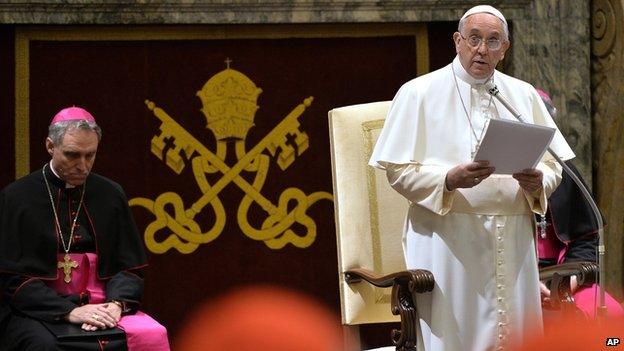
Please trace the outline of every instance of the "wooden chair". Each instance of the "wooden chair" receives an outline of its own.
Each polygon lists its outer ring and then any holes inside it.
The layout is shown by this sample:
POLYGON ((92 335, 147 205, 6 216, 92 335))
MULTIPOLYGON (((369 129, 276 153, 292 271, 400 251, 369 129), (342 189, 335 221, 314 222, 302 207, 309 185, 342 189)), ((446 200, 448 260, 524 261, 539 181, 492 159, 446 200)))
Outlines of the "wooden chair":
POLYGON ((550 308, 561 311, 562 313, 572 317, 580 315, 579 311, 574 302, 570 288, 570 278, 575 275, 579 286, 590 286, 597 282, 598 270, 597 264, 592 262, 569 262, 540 269, 540 280, 550 286, 551 294, 551 299, 550 308))
MULTIPOLYGON (((401 322, 401 329, 392 331, 391 337, 395 350, 416 350, 418 321, 417 308, 413 294, 431 291, 434 285, 433 275, 427 270, 406 270, 402 247, 402 227, 409 203, 389 186, 384 172, 368 166, 368 162, 391 102, 385 101, 338 108, 329 112, 330 137, 337 239, 342 321, 349 338, 359 340, 357 325, 369 323, 401 322)), ((349 345, 347 349, 360 348, 356 345, 349 345)))

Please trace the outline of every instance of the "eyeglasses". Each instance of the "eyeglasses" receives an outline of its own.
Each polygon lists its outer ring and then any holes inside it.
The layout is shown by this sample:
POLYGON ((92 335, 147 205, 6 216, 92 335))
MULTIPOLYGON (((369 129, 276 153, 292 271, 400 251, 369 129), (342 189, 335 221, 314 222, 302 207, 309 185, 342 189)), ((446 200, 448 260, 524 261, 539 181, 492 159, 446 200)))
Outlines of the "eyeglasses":
MULTIPOLYGON (((465 37, 460 33, 461 38, 467 41, 468 45, 473 48, 479 48, 483 42, 483 38, 475 35, 472 35, 467 38, 465 37)), ((502 47, 502 43, 500 39, 494 38, 490 38, 485 41, 486 45, 488 49, 494 51, 498 50, 502 47)))

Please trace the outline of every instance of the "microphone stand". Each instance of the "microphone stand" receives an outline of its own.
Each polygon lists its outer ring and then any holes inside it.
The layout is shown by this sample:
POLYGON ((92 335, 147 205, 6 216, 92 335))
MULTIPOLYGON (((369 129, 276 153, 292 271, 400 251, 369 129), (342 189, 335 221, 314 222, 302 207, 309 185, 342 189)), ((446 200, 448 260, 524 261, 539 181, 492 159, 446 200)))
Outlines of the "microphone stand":
MULTIPOLYGON (((606 316, 607 312, 605 301, 605 291, 602 282, 605 275, 604 258, 605 253, 604 236, 604 226, 602 217, 594 200, 588 190, 579 178, 559 156, 548 146, 547 150, 562 167, 567 174, 573 179, 574 183, 578 186, 586 200, 590 205, 596 219, 598 227, 598 257, 597 255, 599 272, 597 282, 599 293, 599 301, 597 309, 597 315, 600 320, 606 316)), ((485 85, 488 90, 488 93, 497 98, 514 117, 522 123, 530 124, 523 119, 521 115, 505 98, 500 95, 497 87, 492 81, 488 81, 485 85)))

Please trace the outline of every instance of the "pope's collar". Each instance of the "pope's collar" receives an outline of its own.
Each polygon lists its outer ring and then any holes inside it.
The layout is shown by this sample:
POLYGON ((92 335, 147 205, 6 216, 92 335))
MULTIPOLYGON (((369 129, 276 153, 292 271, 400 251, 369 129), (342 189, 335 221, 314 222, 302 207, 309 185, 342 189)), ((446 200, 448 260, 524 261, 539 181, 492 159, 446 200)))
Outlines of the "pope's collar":
POLYGON ((481 85, 493 77, 491 76, 487 78, 479 79, 473 77, 465 70, 460 61, 458 56, 456 56, 452 63, 452 68, 455 73, 457 77, 466 83, 472 86, 481 85))

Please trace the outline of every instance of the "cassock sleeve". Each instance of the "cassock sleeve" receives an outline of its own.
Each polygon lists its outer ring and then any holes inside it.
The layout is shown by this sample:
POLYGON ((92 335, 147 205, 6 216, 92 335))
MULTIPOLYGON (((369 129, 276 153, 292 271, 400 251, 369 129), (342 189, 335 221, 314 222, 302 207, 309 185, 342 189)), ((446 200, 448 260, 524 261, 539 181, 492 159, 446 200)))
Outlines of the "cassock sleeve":
POLYGON ((446 175, 449 168, 441 166, 434 166, 414 164, 402 164, 384 163, 387 178, 392 188, 393 188, 410 201, 430 210, 435 213, 441 215, 445 215, 450 211, 454 197, 455 191, 447 191, 445 184, 446 175))
POLYGON ((115 267, 120 270, 109 279, 106 284, 106 295, 107 301, 121 301, 124 305, 123 313, 134 313, 139 307, 143 292, 143 277, 140 269, 145 266, 146 258, 145 252, 142 246, 139 233, 128 204, 127 198, 121 186, 116 184, 117 190, 119 191, 117 216, 115 230, 118 235, 117 245, 114 249, 114 255, 107 254, 111 261, 115 261, 115 267))
POLYGON ((598 245, 598 235, 591 235, 573 241, 569 243, 569 247, 566 253, 564 258, 564 262, 586 261, 593 262, 597 261, 596 249, 598 245))
POLYGON ((20 312, 32 318, 51 322, 58 320, 78 306, 80 298, 78 295, 61 296, 39 279, 16 275, 4 274, 0 276, 1 286, 4 292, 3 297, 7 299, 11 308, 20 312))
MULTIPOLYGON (((111 267, 103 267, 114 273, 128 271, 137 271, 147 265, 147 257, 142 243, 140 234, 129 207, 127 198, 121 186, 115 184, 119 193, 116 198, 116 214, 115 223, 113 229, 116 233, 117 239, 114 245, 106 246, 106 251, 104 251, 104 243, 102 240, 102 252, 97 253, 107 257, 107 262, 111 267)), ((107 272, 99 271, 105 276, 107 272)))
POLYGON ((143 279, 138 275, 131 272, 123 271, 118 273, 109 280, 106 285, 106 291, 107 301, 112 301, 114 300, 123 302, 124 308, 122 312, 127 313, 134 313, 139 307, 143 292, 143 279))

